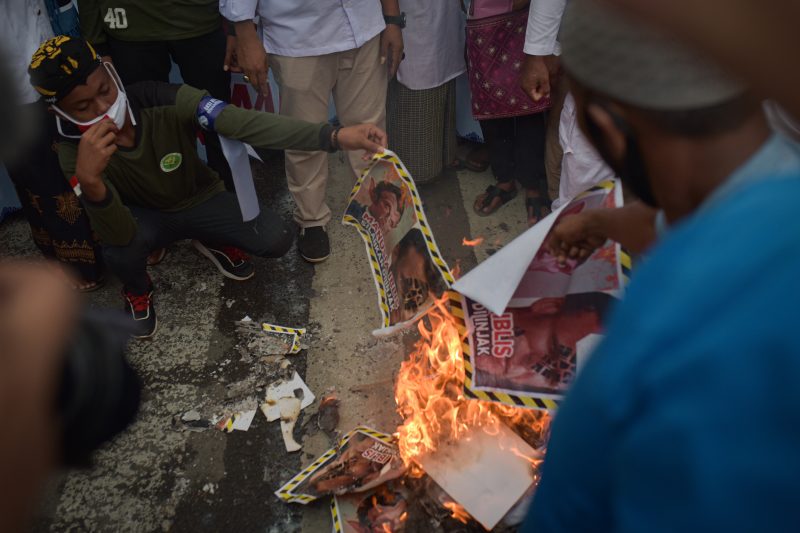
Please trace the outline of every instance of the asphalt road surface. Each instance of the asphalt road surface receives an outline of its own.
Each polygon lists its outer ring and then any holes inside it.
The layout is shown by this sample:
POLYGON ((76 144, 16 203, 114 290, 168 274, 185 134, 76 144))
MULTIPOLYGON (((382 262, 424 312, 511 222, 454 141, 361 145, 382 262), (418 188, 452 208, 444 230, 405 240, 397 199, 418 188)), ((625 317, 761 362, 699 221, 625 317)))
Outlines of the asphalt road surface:
MULTIPOLYGON (((252 361, 243 356, 245 342, 235 323, 246 315, 261 321, 309 328, 308 347, 290 360, 318 398, 331 391, 341 400, 339 430, 343 432, 363 424, 392 433, 398 424, 393 398, 393 379, 400 361, 414 340, 414 331, 387 338, 376 338, 370 333, 379 323, 377 300, 363 243, 354 229, 339 224, 354 178, 340 155, 332 155, 328 198, 335 217, 329 225, 333 257, 315 267, 304 262, 294 250, 279 260, 254 259, 258 274, 244 283, 224 278, 185 241, 172 245, 163 264, 151 268, 160 328, 154 340, 135 342, 129 348, 130 359, 146 383, 139 418, 128 430, 98 452, 92 469, 55 475, 41 506, 35 531, 169 531, 262 532, 331 531, 327 500, 304 506, 283 503, 272 493, 332 444, 329 436, 318 430, 313 417, 317 405, 306 408, 296 426, 295 437, 304 449, 291 455, 285 451, 278 422, 270 423, 258 412, 248 432, 180 431, 173 428, 172 417, 198 407, 223 401, 228 392, 252 377, 252 361)), ((477 217, 472 210, 473 198, 491 182, 491 174, 464 171, 419 188, 430 224, 445 259, 464 273, 526 228, 522 194, 491 217, 477 217), (474 248, 462 246, 462 238, 484 237, 484 243, 474 248)), ((256 184, 262 203, 291 218, 292 202, 285 185, 282 157, 278 155, 264 163, 253 161, 256 184)), ((0 256, 37 256, 25 221, 17 217, 0 225, 0 256)), ((86 297, 91 306, 120 308, 122 304, 119 283, 111 280, 104 288, 86 297)))

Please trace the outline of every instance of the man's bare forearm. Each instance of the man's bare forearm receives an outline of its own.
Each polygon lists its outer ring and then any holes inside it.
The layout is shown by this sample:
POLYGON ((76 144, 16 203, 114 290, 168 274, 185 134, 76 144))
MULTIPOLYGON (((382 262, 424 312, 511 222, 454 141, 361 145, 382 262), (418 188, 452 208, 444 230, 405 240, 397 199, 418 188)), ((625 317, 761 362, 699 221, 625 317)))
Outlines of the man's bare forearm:
POLYGON ((258 39, 255 23, 251 20, 243 20, 245 21, 232 22, 237 38, 249 37, 258 39))
POLYGON ((656 238, 655 222, 657 210, 646 205, 639 201, 615 209, 598 209, 593 211, 594 224, 599 232, 608 238, 619 243, 629 251, 637 254, 643 252, 655 242, 656 238))
POLYGON ((398 0, 381 0, 382 9, 384 15, 389 16, 396 16, 400 15, 400 11, 399 4, 398 0))

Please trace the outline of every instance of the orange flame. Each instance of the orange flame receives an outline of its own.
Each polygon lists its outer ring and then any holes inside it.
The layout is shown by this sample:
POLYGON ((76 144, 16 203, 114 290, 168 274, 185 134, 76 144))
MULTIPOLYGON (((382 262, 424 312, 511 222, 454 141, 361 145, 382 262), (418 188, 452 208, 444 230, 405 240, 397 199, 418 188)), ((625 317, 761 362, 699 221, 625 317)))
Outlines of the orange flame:
POLYGON ((426 327, 424 319, 418 323, 418 327, 421 337, 408 359, 401 364, 395 391, 395 399, 404 422, 398 429, 399 451, 412 476, 420 477, 423 473, 418 458, 437 449, 441 443, 457 441, 477 426, 492 436, 500 431, 500 424, 506 423, 511 427, 523 427, 532 431, 539 436, 544 435, 549 421, 548 415, 541 411, 533 411, 494 403, 468 399, 463 394, 463 385, 465 377, 462 343, 464 338, 455 317, 447 310, 446 297, 436 302, 427 316, 430 326, 426 327))
POLYGON ((472 240, 468 240, 465 236, 462 241, 462 246, 474 247, 479 245, 484 241, 484 237, 478 237, 472 240))
POLYGON ((446 502, 442 505, 451 512, 451 517, 465 524, 467 524, 471 516, 464 507, 459 504, 455 502, 446 502))

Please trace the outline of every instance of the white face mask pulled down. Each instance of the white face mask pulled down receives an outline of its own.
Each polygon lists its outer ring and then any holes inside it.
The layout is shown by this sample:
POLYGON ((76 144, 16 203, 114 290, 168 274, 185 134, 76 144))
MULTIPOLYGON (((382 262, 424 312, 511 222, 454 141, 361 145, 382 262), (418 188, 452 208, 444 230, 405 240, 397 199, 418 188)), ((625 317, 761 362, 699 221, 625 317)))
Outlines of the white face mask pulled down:
POLYGON ((108 108, 104 114, 86 122, 81 122, 71 117, 57 106, 53 104, 51 107, 57 114, 56 118, 58 133, 65 137, 72 138, 80 138, 80 135, 69 135, 65 133, 62 128, 61 118, 65 119, 70 122, 76 125, 79 130, 83 133, 97 123, 106 118, 111 119, 119 130, 123 127, 127 116, 130 115, 132 124, 135 126, 136 122, 134 118, 122 84, 113 66, 106 62, 102 64, 109 74, 117 89, 117 97, 113 104, 108 108))

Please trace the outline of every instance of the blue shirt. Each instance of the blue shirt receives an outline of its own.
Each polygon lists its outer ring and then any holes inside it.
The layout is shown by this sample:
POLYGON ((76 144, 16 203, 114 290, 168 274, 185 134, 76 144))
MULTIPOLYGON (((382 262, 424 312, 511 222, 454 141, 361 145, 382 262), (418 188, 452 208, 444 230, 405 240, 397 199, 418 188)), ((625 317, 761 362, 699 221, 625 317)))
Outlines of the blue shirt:
POLYGON ((611 316, 606 337, 578 377, 555 420, 542 478, 523 531, 548 532, 617 531, 621 532, 754 531, 800 531, 800 148, 779 137, 773 137, 693 214, 670 231, 636 273, 623 301, 611 316))

